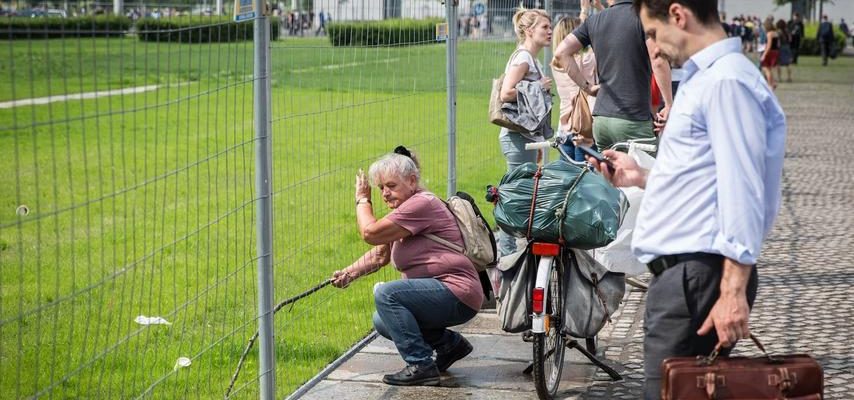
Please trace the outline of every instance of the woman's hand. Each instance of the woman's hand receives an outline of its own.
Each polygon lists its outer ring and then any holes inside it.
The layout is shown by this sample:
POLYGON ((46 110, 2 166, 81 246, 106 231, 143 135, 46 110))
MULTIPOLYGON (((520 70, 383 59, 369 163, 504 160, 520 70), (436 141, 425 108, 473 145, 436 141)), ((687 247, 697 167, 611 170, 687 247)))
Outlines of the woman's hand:
POLYGON ((579 134, 575 134, 572 138, 572 141, 575 146, 584 145, 582 146, 592 147, 595 143, 593 139, 589 138, 587 138, 579 134))
POLYGON ((548 77, 543 77, 540 81, 544 91, 550 92, 552 87, 552 83, 553 83, 552 79, 548 77))
POLYGON ((355 200, 357 201, 362 198, 371 199, 371 188, 365 175, 362 169, 359 170, 356 176, 355 185, 355 200))
POLYGON ((332 286, 339 288, 346 288, 351 282, 356 279, 350 273, 345 270, 338 270, 333 273, 332 278, 332 286))
POLYGON ((660 135, 663 131, 666 125, 667 120, 669 116, 669 114, 671 107, 670 105, 666 105, 663 109, 654 115, 653 123, 654 125, 654 130, 655 134, 660 135))

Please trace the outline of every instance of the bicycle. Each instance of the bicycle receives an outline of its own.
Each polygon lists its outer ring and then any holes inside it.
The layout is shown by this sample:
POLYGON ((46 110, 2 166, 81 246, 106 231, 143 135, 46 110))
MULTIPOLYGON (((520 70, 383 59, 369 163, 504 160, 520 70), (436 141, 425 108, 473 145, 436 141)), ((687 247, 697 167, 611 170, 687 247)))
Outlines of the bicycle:
MULTIPOLYGON (((530 251, 537 261, 536 277, 532 297, 532 315, 531 342, 533 342, 533 362, 524 372, 532 372, 537 394, 540 399, 551 399, 556 395, 559 385, 566 348, 574 348, 586 356, 592 363, 605 372, 614 380, 622 380, 621 375, 596 357, 596 337, 585 338, 585 346, 581 346, 576 339, 571 338, 563 332, 563 302, 564 298, 563 273, 573 265, 564 265, 564 260, 574 263, 572 255, 568 257, 563 253, 570 250, 557 243, 534 241, 530 245, 530 251)), ((577 162, 567 155, 560 146, 563 139, 558 137, 551 141, 525 144, 526 150, 538 150, 550 147, 556 148, 564 157, 565 161, 588 169, 586 162, 577 162)))

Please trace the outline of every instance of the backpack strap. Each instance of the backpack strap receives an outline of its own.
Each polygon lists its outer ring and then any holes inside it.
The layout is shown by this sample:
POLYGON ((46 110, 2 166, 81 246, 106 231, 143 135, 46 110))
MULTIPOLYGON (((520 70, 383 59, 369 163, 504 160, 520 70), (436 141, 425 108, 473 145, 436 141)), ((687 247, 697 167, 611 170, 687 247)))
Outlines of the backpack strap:
MULTIPOLYGON (((428 233, 424 233, 423 236, 450 249, 463 255, 465 255, 465 248, 455 244, 438 236, 434 234, 428 233)), ((459 219, 455 213, 451 209, 448 203, 444 200, 434 195, 434 197, 443 203, 448 211, 454 219, 459 228, 459 219)), ((462 237, 462 230, 460 233, 462 237)))
POLYGON ((432 234, 422 234, 427 238, 433 241, 443 245, 446 247, 459 253, 465 255, 465 249, 451 242, 441 238, 436 235, 432 234))
POLYGON ((511 55, 505 67, 505 71, 510 64, 519 52, 523 52, 528 53, 534 62, 534 69, 538 74, 540 79, 546 77, 540 69, 535 56, 531 52, 524 48, 517 48, 511 55))

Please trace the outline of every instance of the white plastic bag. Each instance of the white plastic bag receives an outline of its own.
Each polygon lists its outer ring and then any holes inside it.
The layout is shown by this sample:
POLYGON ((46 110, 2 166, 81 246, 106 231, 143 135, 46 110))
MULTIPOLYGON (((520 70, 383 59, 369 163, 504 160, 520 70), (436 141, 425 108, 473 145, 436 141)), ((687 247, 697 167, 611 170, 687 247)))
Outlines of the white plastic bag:
MULTIPOLYGON (((636 187, 620 188, 628 199, 629 208, 626 212, 622 223, 613 242, 606 246, 588 251, 596 260, 610 271, 624 273, 628 276, 636 276, 644 273, 648 270, 645 265, 637 260, 632 253, 631 248, 632 236, 640 207, 643 199, 644 190, 636 187)), ((650 169, 654 165, 655 159, 645 152, 630 146, 628 153, 643 168, 650 169)))

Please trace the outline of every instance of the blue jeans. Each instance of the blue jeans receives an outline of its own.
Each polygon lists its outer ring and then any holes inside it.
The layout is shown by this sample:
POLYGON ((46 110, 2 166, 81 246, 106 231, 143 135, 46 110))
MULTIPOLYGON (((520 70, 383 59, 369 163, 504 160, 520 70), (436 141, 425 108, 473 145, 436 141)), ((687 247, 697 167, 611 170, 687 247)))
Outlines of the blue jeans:
MULTIPOLYGON (((585 162, 585 154, 581 150, 576 147, 569 138, 567 141, 560 145, 561 149, 569 156, 571 157, 573 161, 580 162, 585 162)), ((561 158, 564 158, 563 154, 561 154, 561 158)))
MULTIPOLYGON (((534 142, 517 133, 502 128, 500 132, 499 139, 501 150, 505 157, 507 166, 507 173, 527 162, 536 163, 538 151, 533 151, 525 150, 524 144, 534 142)), ((517 248, 514 237, 499 229, 497 237, 498 256, 501 257, 515 252, 517 248)))
POLYGON ((373 323, 377 332, 384 337, 393 341, 398 351, 408 365, 431 365, 434 361, 432 357, 434 349, 437 353, 447 353, 462 339, 460 334, 447 329, 448 327, 461 324, 472 318, 478 313, 463 303, 441 282, 433 278, 420 278, 416 279, 405 279, 384 283, 377 287, 374 294, 376 311, 373 315, 373 323))

